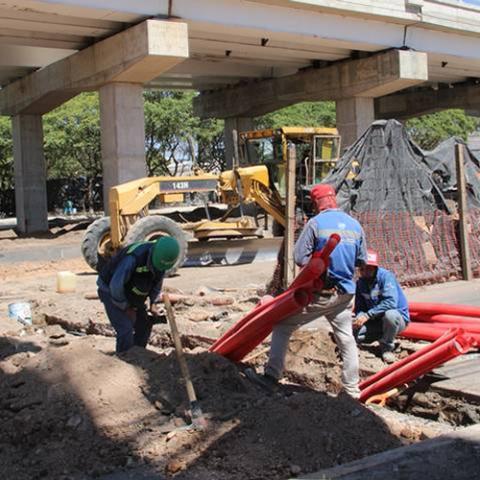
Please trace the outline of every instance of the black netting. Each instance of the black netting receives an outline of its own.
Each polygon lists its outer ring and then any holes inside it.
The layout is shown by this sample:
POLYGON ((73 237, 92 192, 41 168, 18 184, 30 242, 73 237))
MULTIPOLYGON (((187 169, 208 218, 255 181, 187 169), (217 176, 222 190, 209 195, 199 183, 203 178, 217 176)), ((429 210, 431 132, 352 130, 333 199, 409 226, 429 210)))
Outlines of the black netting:
MULTIPOLYGON (((472 269, 475 276, 480 276, 480 161, 462 140, 452 138, 442 143, 432 152, 424 152, 410 139, 402 124, 394 120, 374 122, 359 140, 347 150, 324 181, 335 186, 339 207, 359 220, 365 231, 368 247, 377 251, 384 266, 394 272, 403 285, 414 286, 448 281, 461 278, 455 158, 455 144, 464 144, 464 161, 469 211, 469 239, 472 269)), ((272 283, 275 287, 281 283, 282 268, 278 265, 272 283)))

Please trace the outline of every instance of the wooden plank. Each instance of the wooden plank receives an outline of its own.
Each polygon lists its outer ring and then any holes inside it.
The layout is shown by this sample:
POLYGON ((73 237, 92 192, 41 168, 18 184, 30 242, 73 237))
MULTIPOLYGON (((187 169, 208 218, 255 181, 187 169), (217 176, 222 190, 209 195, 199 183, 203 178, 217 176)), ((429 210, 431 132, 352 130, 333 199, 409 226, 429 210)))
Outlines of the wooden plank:
POLYGON ((462 270, 464 280, 469 280, 473 279, 471 266, 470 251, 468 237, 468 212, 466 194, 466 187, 464 167, 464 158, 463 145, 458 143, 455 146, 456 168, 458 200, 458 205, 460 229, 460 249, 462 270))
POLYGON ((284 276, 285 288, 291 283, 295 276, 294 248, 295 238, 295 207, 296 203, 295 180, 296 156, 296 150, 294 144, 288 147, 287 155, 286 182, 286 217, 285 240, 284 276))
POLYGON ((419 478, 450 478, 476 478, 478 474, 479 457, 478 448, 480 441, 480 425, 475 425, 433 439, 405 447, 396 448, 352 462, 298 478, 305 479, 330 479, 355 480, 366 479, 373 480, 419 478), (459 472, 463 476, 458 476, 459 472))
POLYGON ((480 383, 478 379, 480 378, 480 354, 469 354, 468 356, 458 358, 457 360, 435 370, 435 372, 449 377, 450 378, 435 383, 431 385, 432 390, 441 393, 445 393, 459 397, 466 397, 471 400, 476 401, 480 401, 480 383))

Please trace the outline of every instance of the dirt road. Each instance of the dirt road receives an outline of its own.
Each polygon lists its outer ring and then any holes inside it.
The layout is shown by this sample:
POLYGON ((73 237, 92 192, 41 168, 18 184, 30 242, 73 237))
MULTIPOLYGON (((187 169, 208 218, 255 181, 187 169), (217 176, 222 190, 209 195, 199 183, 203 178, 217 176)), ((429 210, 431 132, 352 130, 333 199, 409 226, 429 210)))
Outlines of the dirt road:
MULTIPOLYGON (((208 339, 214 339, 254 306, 273 270, 271 261, 239 266, 181 269, 178 275, 165 281, 165 285, 171 292, 187 295, 175 308, 199 400, 209 422, 208 431, 192 432, 184 429, 188 404, 169 333, 165 326, 155 326, 149 350, 135 349, 121 356, 114 355, 114 337, 99 301, 85 298, 95 293, 96 276, 80 258, 51 261, 0 263, 0 404, 0 460, 4 478, 26 479, 47 478, 76 480, 94 478, 113 472, 142 470, 180 479, 281 479, 327 468, 450 430, 452 426, 445 423, 428 422, 412 417, 390 418, 337 393, 339 388, 339 367, 336 353, 325 328, 299 332, 291 342, 285 383, 272 396, 246 379, 240 367, 221 357, 207 353, 208 339), (7 317, 8 303, 22 300, 32 304, 34 325, 26 328, 7 317), (56 271, 69 270, 77 274, 77 292, 61 295, 55 291, 56 271)), ((80 236, 73 232, 56 239, 0 240, 1 250, 54 248, 59 242, 77 244, 80 236)), ((381 367, 381 362, 369 352, 362 352, 362 368, 372 371, 381 367)), ((266 359, 262 352, 251 364, 258 367, 266 359)))

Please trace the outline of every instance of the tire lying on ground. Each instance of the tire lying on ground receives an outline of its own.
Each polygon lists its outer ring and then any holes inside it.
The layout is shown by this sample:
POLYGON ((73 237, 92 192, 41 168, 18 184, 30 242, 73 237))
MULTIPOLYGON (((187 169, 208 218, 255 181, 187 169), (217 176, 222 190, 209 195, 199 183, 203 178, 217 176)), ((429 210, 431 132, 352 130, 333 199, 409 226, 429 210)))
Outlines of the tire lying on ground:
POLYGON ((166 272, 167 277, 173 275, 176 271, 185 261, 188 245, 186 235, 180 226, 174 221, 165 216, 157 215, 153 215, 144 217, 135 222, 128 232, 125 238, 124 245, 131 244, 140 241, 145 241, 154 240, 162 236, 172 236, 178 241, 180 248, 180 252, 178 260, 172 268, 166 272))
POLYGON ((103 259, 109 254, 110 248, 110 217, 103 217, 93 222, 87 229, 84 236, 81 247, 81 251, 84 258, 88 265, 97 272, 101 266, 103 259))

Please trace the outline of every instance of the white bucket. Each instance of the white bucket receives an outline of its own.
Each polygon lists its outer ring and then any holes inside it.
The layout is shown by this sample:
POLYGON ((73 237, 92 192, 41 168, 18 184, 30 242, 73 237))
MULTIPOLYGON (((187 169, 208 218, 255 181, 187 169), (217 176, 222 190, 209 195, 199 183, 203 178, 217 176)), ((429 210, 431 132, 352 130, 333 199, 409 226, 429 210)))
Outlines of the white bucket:
POLYGON ((8 305, 8 314, 10 318, 18 321, 26 325, 32 325, 32 317, 30 305, 28 302, 15 302, 17 303, 12 303, 8 305))
POLYGON ((75 292, 76 288, 76 277, 75 273, 68 271, 61 271, 57 273, 57 293, 68 293, 75 292))

